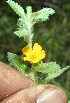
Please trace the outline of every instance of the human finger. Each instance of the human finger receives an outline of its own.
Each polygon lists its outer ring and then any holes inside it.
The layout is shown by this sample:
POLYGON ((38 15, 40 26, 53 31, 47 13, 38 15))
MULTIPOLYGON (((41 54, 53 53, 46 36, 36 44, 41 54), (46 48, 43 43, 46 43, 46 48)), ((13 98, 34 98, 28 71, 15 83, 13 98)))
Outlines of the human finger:
POLYGON ((68 101, 66 93, 60 88, 54 85, 47 85, 48 87, 48 89, 46 89, 39 95, 37 99, 37 103, 68 103, 68 101))
POLYGON ((0 63, 0 101, 1 101, 8 96, 18 91, 28 87, 31 86, 35 85, 33 81, 30 79, 23 76, 22 75, 21 73, 9 66, 1 62, 0 63))
POLYGON ((64 91, 58 87, 57 87, 53 85, 38 85, 36 86, 27 88, 16 93, 2 101, 1 103, 67 103, 68 99, 67 101, 67 97, 64 91))

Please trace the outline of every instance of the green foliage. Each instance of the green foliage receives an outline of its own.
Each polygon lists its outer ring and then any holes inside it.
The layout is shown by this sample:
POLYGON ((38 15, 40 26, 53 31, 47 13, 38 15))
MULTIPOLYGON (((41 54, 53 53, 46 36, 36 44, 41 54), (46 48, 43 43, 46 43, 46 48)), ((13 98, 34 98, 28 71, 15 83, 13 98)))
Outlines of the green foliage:
POLYGON ((46 83, 55 78, 59 76, 65 71, 69 68, 70 68, 70 66, 67 66, 62 69, 61 68, 58 64, 55 63, 57 62, 51 62, 47 63, 41 63, 36 66, 35 65, 35 69, 38 73, 39 72, 46 74, 47 76, 45 79, 45 81, 46 83))
POLYGON ((8 0, 7 2, 10 6, 16 13, 17 14, 21 17, 24 18, 25 16, 24 9, 19 5, 17 4, 19 3, 15 3, 15 2, 11 0, 8 0))
MULTIPOLYGON (((70 2, 67 2, 70 0, 65 1, 61 1, 55 0, 57 1, 52 0, 52 2, 50 1, 43 1, 43 2, 39 0, 39 1, 32 0, 28 1, 21 1, 17 0, 17 2, 19 2, 24 8, 24 10, 26 6, 31 4, 33 8, 33 11, 35 11, 44 7, 53 7, 56 12, 54 16, 52 16, 51 20, 49 20, 45 23, 36 25, 35 28, 35 32, 37 33, 34 33, 39 35, 35 37, 34 42, 39 40, 39 42, 45 49, 47 51, 47 55, 45 61, 48 60, 48 61, 53 60, 55 61, 56 59, 57 63, 58 63, 63 66, 68 65, 70 64, 70 44, 69 46, 70 40, 70 31, 69 33, 70 26, 69 21, 70 23, 70 11, 69 13, 70 9, 70 2), (60 5, 63 4, 62 6, 60 5), (47 43, 44 43, 45 42, 47 43)), ((21 48, 25 45, 25 41, 24 43, 20 38, 20 40, 15 36, 13 35, 13 31, 16 30, 16 19, 19 18, 15 15, 14 14, 4 0, 2 0, 0 3, 0 18, 1 16, 0 23, 0 54, 4 55, 3 58, 1 56, 0 60, 3 60, 1 61, 7 62, 6 54, 9 50, 15 52, 15 53, 20 55, 21 52, 19 52, 21 48), (16 45, 18 42, 19 41, 18 47, 17 49, 16 45), (10 46, 11 45, 13 46, 10 46)))
POLYGON ((10 6, 16 13, 17 14, 18 14, 20 18, 19 19, 17 25, 19 26, 18 31, 16 31, 13 33, 20 37, 23 37, 29 34, 30 33, 28 29, 28 27, 26 23, 26 21, 29 22, 25 19, 27 19, 25 15, 24 9, 19 5, 18 4, 18 3, 13 2, 15 1, 9 0, 7 2, 10 6))
MULTIPOLYGON (((19 3, 19 5, 20 3, 25 10, 26 6, 31 5, 33 9, 33 13, 34 12, 43 8, 47 7, 52 8, 56 11, 55 15, 50 17, 50 18, 51 19, 44 23, 40 23, 35 25, 35 35, 33 43, 38 42, 40 43, 45 50, 47 54, 47 55, 44 61, 47 62, 52 61, 50 60, 55 61, 63 67, 67 65, 70 65, 70 1, 68 0, 60 0, 62 1, 56 0, 51 0, 53 1, 47 0, 43 0, 45 1, 39 0, 15 0, 19 3)), ((17 30, 16 29, 16 21, 18 18, 18 16, 14 14, 12 10, 9 7, 5 1, 6 0, 1 0, 0 3, 0 61, 7 63, 8 63, 7 58, 7 52, 10 51, 21 56, 21 50, 26 44, 23 40, 23 38, 20 38, 20 40, 17 36, 13 35, 13 31, 17 30), (15 45, 18 44, 18 46, 15 45)), ((58 83, 60 83, 66 90, 70 91, 70 70, 68 70, 56 79, 58 83)), ((41 73, 40 74, 41 76, 41 73)))
POLYGON ((10 63, 10 65, 14 67, 24 75, 27 76, 26 73, 27 67, 23 62, 20 57, 19 57, 15 54, 8 52, 8 59, 10 63))
POLYGON ((26 7, 27 14, 26 12, 26 15, 23 8, 22 10, 22 7, 18 5, 18 3, 13 2, 15 1, 9 0, 7 2, 16 13, 17 14, 21 17, 18 19, 18 23, 17 24, 19 28, 18 27, 18 31, 16 31, 13 33, 20 37, 25 37, 26 42, 27 40, 28 45, 32 46, 32 40, 34 35, 33 31, 33 27, 35 23, 42 22, 47 20, 50 14, 51 14, 51 15, 55 13, 53 9, 49 8, 44 8, 41 10, 37 12, 33 13, 32 12, 32 7, 30 6, 26 7))
POLYGON ((49 19, 49 15, 51 15, 55 13, 55 11, 51 8, 42 8, 44 9, 37 11, 39 12, 34 12, 32 15, 32 16, 34 19, 33 18, 34 24, 39 22, 43 22, 49 19))
MULTIPOLYGON (((45 80, 44 79, 43 83, 46 83, 50 81, 51 80, 52 80, 60 75, 70 67, 70 66, 68 66, 62 69, 59 68, 61 67, 57 64, 55 63, 57 62, 52 62, 46 63, 40 62, 40 64, 39 62, 37 66, 34 66, 34 68, 36 72, 40 72, 46 75, 45 80)), ((22 74, 29 77, 30 75, 30 73, 28 75, 27 71, 27 67, 23 62, 20 57, 19 57, 15 54, 8 52, 8 59, 10 63, 10 65, 14 67, 19 71, 21 71, 22 74)), ((33 78, 34 81, 33 74, 33 72, 32 71, 34 70, 30 71, 31 73, 31 77, 29 78, 33 78)), ((41 77, 38 81, 40 82, 41 81, 41 77)))
POLYGON ((35 68, 35 69, 37 72, 41 72, 46 74, 47 73, 49 74, 54 73, 58 73, 56 72, 60 71, 60 67, 57 63, 56 65, 56 62, 50 62, 48 63, 39 63, 35 68))

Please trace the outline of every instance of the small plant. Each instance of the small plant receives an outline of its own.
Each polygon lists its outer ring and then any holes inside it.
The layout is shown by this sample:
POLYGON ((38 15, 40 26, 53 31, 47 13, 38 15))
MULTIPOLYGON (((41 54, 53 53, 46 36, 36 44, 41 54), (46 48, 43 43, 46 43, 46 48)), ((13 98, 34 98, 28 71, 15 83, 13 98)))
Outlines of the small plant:
POLYGON ((23 57, 22 58, 18 56, 15 54, 8 52, 8 59, 10 63, 10 65, 14 67, 19 71, 25 76, 32 79, 33 80, 38 84, 43 83, 45 84, 50 82, 52 81, 53 83, 54 78, 58 77, 59 76, 70 67, 70 66, 67 66, 62 69, 57 63, 52 61, 48 63, 45 63, 41 60, 44 59, 47 54, 46 55, 46 51, 44 51, 42 47, 37 43, 36 42, 33 46, 32 42, 34 38, 33 38, 35 33, 34 33, 33 29, 34 31, 34 26, 36 23, 43 22, 49 19, 49 16, 54 14, 56 12, 51 8, 43 8, 43 9, 36 12, 32 12, 32 8, 31 6, 27 6, 26 9, 26 14, 23 8, 19 5, 13 1, 12 0, 8 0, 7 2, 10 6, 15 12, 19 17, 17 24, 18 28, 16 29, 18 30, 13 33, 16 34, 19 38, 22 37, 23 37, 26 42, 27 42, 27 46, 26 46, 22 49, 22 53, 23 57), (31 64, 31 68, 26 65, 26 61, 27 61, 31 64))

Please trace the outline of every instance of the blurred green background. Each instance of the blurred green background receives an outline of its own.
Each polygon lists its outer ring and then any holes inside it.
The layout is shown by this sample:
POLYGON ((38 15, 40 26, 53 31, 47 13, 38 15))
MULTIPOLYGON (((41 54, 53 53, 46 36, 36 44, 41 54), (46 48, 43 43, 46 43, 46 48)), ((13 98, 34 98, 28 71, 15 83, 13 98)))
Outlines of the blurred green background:
MULTIPOLYGON (((43 23, 36 24, 34 30, 35 34, 34 38, 33 43, 38 42, 43 48, 46 52, 46 57, 44 61, 46 62, 51 61, 55 61, 61 65, 59 66, 65 67, 63 66, 70 65, 70 0, 13 0, 19 3, 25 10, 26 6, 31 5, 33 9, 33 11, 36 11, 42 9, 44 7, 50 7, 54 9, 55 10, 55 14, 51 16, 50 16, 49 20, 43 23)), ((16 31, 17 27, 16 25, 18 17, 6 2, 5 0, 1 0, 0 3, 0 61, 5 62, 7 65, 8 63, 7 56, 7 52, 10 51, 10 52, 15 53, 20 56, 21 56, 22 53, 21 50, 26 44, 26 43, 23 38, 20 38, 20 39, 12 32, 16 31)), ((64 74, 57 78, 57 80, 66 90, 70 91, 70 70, 69 70, 64 73, 64 74)), ((68 95, 70 98, 70 93, 68 95)))

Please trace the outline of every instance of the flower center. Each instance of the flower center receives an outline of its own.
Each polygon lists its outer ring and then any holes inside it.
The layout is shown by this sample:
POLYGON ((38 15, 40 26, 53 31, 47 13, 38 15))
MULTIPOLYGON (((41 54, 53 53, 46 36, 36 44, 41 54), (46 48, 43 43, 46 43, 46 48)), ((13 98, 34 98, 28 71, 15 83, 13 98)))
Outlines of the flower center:
POLYGON ((36 56, 34 54, 31 58, 34 60, 35 58, 36 60, 36 56))

